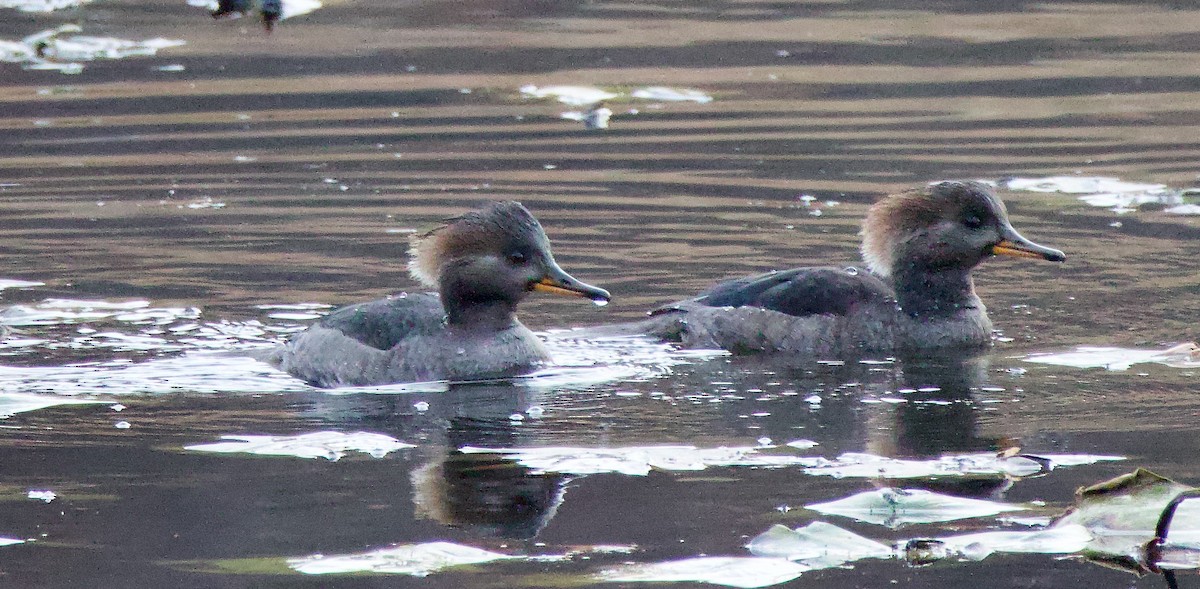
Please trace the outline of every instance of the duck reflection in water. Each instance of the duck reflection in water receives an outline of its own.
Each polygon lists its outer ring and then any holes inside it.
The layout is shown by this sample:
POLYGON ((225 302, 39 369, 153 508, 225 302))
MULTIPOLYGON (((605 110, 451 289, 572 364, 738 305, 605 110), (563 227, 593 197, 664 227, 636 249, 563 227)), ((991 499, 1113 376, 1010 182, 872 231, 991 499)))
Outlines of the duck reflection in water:
MULTIPOLYGON (((412 472, 416 515, 455 528, 466 529, 479 536, 526 540, 534 538, 553 518, 563 499, 565 488, 571 477, 553 473, 536 473, 505 455, 490 453, 466 453, 447 447, 444 454, 433 458, 412 472)), ((451 438, 455 437, 455 428, 462 424, 451 424, 451 438)))
MULTIPOLYGON (((316 395, 305 417, 344 424, 346 428, 366 429, 405 440, 420 441, 418 449, 412 450, 420 464, 408 472, 415 517, 461 530, 473 538, 533 539, 555 516, 572 476, 554 473, 536 473, 504 454, 483 452, 461 452, 463 447, 488 448, 518 448, 547 444, 538 425, 512 419, 513 414, 524 414, 529 408, 547 403, 547 397, 559 394, 506 383, 455 384, 402 395, 316 395)), ((397 494, 405 487, 402 481, 389 481, 397 494)), ((389 476, 402 476, 398 470, 388 468, 389 476)))
POLYGON ((826 358, 862 354, 983 348, 991 344, 992 325, 974 287, 970 272, 985 259, 1000 255, 1063 262, 1064 253, 1026 240, 1010 224, 1004 203, 985 184, 952 181, 885 197, 870 208, 862 229, 862 253, 868 269, 822 267, 790 269, 721 283, 701 295, 652 311, 650 319, 615 330, 642 333, 695 348, 717 348, 739 353, 776 352, 826 358))
POLYGON ((437 380, 463 381, 510 377, 531 372, 551 361, 548 352, 539 339, 515 317, 516 306, 532 291, 583 297, 602 304, 610 300, 608 291, 577 281, 558 266, 551 253, 549 241, 540 224, 519 202, 498 202, 448 220, 443 225, 413 238, 409 271, 418 280, 439 293, 403 293, 386 299, 339 308, 271 353, 268 362, 318 387, 378 385, 437 380))
MULTIPOLYGON (((844 453, 862 453, 903 460, 936 460, 946 455, 999 452, 1015 446, 1017 432, 991 430, 980 426, 982 390, 989 386, 990 354, 976 351, 944 351, 935 355, 906 354, 884 361, 819 362, 776 354, 727 357, 723 360, 698 363, 690 373, 682 376, 699 388, 710 382, 723 382, 741 400, 726 400, 719 404, 725 422, 741 427, 754 426, 752 433, 780 443, 800 437, 810 437, 821 444, 813 451, 831 459, 844 453), (770 390, 767 397, 742 392, 770 390), (764 387, 764 381, 779 383, 774 387, 764 387), (746 415, 761 415, 748 421, 746 415)), ((936 479, 876 480, 877 485, 924 488, 966 496, 991 496, 1011 486, 1006 476, 973 476, 936 479)))
POLYGON ((258 5, 264 29, 267 34, 272 33, 275 25, 282 17, 283 9, 282 0, 261 0, 257 2, 253 0, 218 0, 217 7, 211 14, 214 19, 233 18, 238 18, 251 12, 256 4, 258 5))

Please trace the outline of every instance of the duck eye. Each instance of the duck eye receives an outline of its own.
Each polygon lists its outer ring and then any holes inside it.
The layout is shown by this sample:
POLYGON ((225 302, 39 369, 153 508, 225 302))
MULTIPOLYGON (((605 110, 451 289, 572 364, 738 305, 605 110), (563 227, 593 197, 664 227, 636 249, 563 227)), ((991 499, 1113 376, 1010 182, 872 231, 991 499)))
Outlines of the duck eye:
POLYGON ((982 227, 984 223, 981 217, 977 215, 969 215, 963 219, 963 224, 967 227, 971 229, 978 229, 982 227))
POLYGON ((527 259, 525 254, 519 252, 515 252, 508 255, 509 262, 515 265, 520 265, 525 263, 527 259))

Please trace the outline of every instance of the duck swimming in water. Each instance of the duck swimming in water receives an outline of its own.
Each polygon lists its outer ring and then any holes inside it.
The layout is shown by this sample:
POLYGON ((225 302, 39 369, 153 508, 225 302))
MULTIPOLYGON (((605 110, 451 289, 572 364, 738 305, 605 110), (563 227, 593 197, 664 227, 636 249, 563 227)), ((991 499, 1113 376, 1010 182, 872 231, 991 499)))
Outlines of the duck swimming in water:
POLYGON ((532 291, 581 296, 602 304, 610 299, 608 291, 576 281, 556 264, 543 228, 527 209, 517 202, 500 202, 446 221, 444 225, 413 238, 409 268, 413 277, 439 293, 403 293, 392 297, 337 309, 275 350, 268 359, 277 367, 314 385, 324 387, 377 385, 436 380, 458 381, 508 377, 530 372, 551 360, 541 341, 515 317, 516 305, 532 291))
POLYGON ((723 282, 697 297, 654 310, 648 320, 638 323, 641 332, 664 339, 682 342, 686 347, 725 349, 736 353, 781 352, 817 357, 878 353, 906 353, 983 347, 990 344, 992 325, 974 288, 970 272, 982 261, 998 254, 1063 262, 1063 252, 1030 242, 1011 227, 1004 203, 985 185, 975 182, 942 182, 920 190, 888 196, 871 206, 863 226, 861 251, 868 269, 824 267, 798 268, 723 282))

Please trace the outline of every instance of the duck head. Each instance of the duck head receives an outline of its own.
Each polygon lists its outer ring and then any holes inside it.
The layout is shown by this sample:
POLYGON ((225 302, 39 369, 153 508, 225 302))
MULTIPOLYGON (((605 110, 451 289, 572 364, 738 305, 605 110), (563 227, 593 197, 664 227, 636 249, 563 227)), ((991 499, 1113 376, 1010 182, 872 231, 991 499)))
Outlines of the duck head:
POLYGON ((1036 244, 1024 238, 1011 226, 1004 203, 984 184, 968 181, 946 181, 929 186, 924 189, 891 195, 877 202, 870 208, 862 229, 862 255, 869 268, 880 276, 889 277, 899 273, 933 273, 958 270, 965 273, 988 257, 1002 255, 1061 262, 1066 258, 1061 251, 1036 244))
POLYGON ((438 289, 450 319, 454 322, 468 308, 500 306, 511 311, 529 292, 536 291, 584 297, 603 304, 611 298, 607 291, 576 280, 559 267, 552 255, 547 235, 532 214, 518 202, 508 201, 495 203, 446 221, 443 225, 414 237, 410 250, 409 272, 413 277, 429 287, 438 289))

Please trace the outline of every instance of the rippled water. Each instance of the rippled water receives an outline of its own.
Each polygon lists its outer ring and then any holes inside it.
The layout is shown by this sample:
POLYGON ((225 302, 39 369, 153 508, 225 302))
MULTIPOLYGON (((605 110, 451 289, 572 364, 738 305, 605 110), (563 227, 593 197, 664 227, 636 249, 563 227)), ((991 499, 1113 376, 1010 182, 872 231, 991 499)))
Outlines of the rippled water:
MULTIPOLYGON (((1076 488, 1143 466, 1185 483, 1200 482, 1195 443, 1197 357, 1172 346, 1198 338, 1200 236, 1195 211, 1200 129, 1200 11, 1189 3, 769 2, 330 2, 263 35, 256 16, 218 23, 185 2, 96 1, 49 12, 0 7, 0 95, 0 277, 1 323, 14 329, 0 347, 0 580, 20 587, 476 586, 621 585, 667 561, 678 578, 700 579, 696 565, 741 575, 747 542, 775 524, 833 523, 884 544, 917 536, 1012 527, 992 517, 897 530, 830 517, 804 508, 895 482, 811 473, 812 460, 862 455, 919 461, 1019 447, 1026 453, 1126 458, 1074 464, 1045 472, 933 477, 907 482, 958 495, 1066 508, 1076 488), (1021 233, 1068 254, 1064 265, 992 259, 975 276, 1002 338, 985 358, 813 364, 682 351, 634 339, 580 340, 564 329, 632 318, 726 278, 791 265, 856 262, 858 222, 871 202, 886 193, 949 177, 996 182, 1021 233), (522 318, 548 337, 559 366, 517 382, 457 386, 429 383, 330 392, 315 390, 250 358, 332 308, 415 286, 404 269, 408 233, 490 199, 519 198, 542 220, 564 269, 614 293, 609 307, 538 295, 523 305, 522 318), (612 113, 608 130, 587 132, 581 120, 592 103, 600 95, 612 113), (519 458, 539 451, 591 470, 542 470, 519 458), (212 445, 267 444, 259 453, 207 452, 212 445), (68 54, 105 47, 146 48, 125 54, 68 54), (385 576, 346 574, 347 561, 385 576)), ((921 568, 888 557, 798 573, 795 563, 750 561, 750 567, 791 586, 1020 586, 1062 584, 1157 586, 1161 581, 1044 554, 1003 554, 921 568)))

